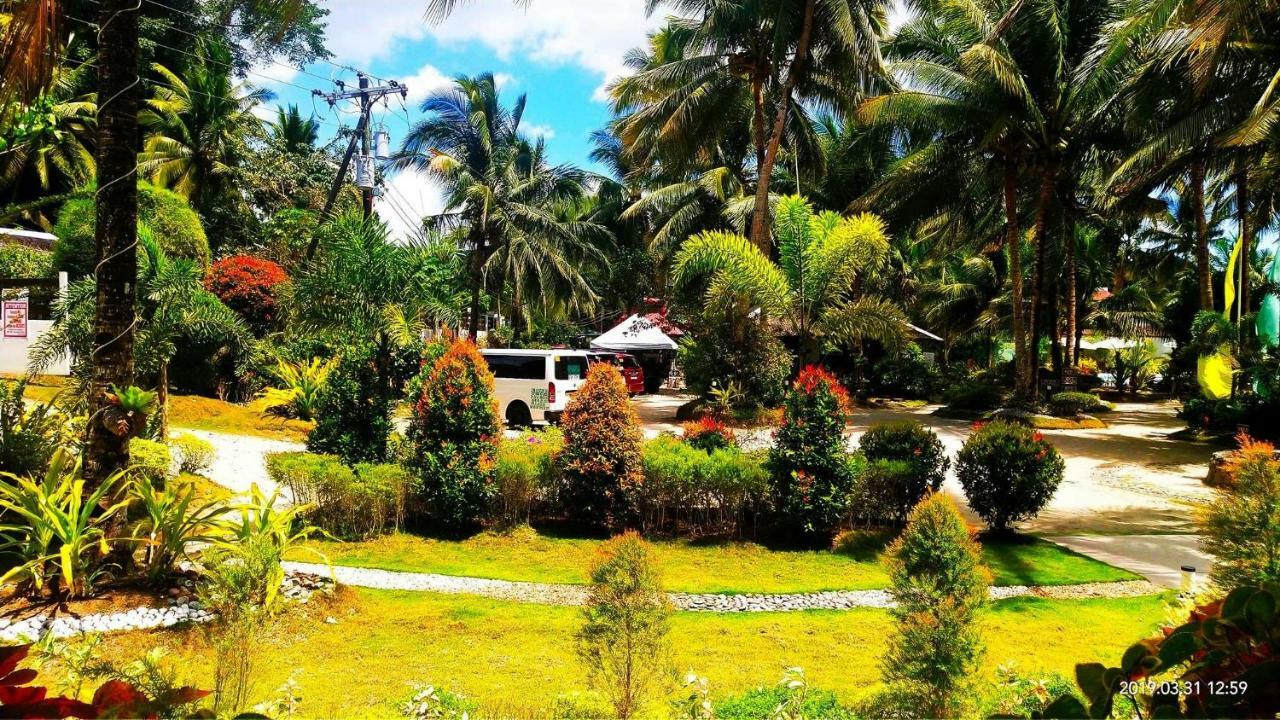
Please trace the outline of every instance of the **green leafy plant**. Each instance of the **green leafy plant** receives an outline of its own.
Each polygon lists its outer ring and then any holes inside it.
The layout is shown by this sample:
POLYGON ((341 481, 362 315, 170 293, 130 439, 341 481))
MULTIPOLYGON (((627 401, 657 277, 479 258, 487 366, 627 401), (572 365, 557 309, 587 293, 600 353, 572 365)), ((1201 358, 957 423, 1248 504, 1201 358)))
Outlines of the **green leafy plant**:
POLYGON ((179 471, 183 473, 197 474, 208 470, 211 466, 216 454, 213 444, 190 433, 183 433, 170 440, 170 445, 177 455, 179 471))
POLYGON ((617 527, 623 526, 634 513, 628 499, 628 491, 642 479, 642 433, 619 369, 609 364, 599 363, 591 366, 585 382, 570 400, 562 421, 565 443, 557 461, 560 474, 560 500, 565 511, 572 518, 589 524, 617 527))
POLYGON ((65 444, 70 440, 67 419, 51 404, 41 403, 28 406, 24 398, 27 382, 23 381, 0 383, 0 470, 18 475, 30 475, 43 473, 56 448, 65 444))
POLYGON ((499 446, 495 474, 498 488, 496 496, 497 516, 507 527, 530 522, 534 505, 553 489, 555 480, 555 458, 564 446, 563 433, 557 428, 548 428, 540 431, 526 430, 515 439, 504 439, 499 446))
POLYGON ((384 532, 389 528, 398 528, 403 520, 406 499, 413 482, 412 474, 395 464, 358 464, 354 468, 346 465, 336 456, 289 452, 269 454, 266 459, 268 476, 277 484, 288 488, 294 500, 307 506, 305 518, 327 533, 339 538, 358 539, 384 532))
POLYGON ((240 545, 262 542, 264 547, 273 548, 277 558, 276 564, 269 567, 263 578, 262 605, 274 607, 284 578, 284 572, 278 560, 293 551, 306 552, 328 564, 328 559, 316 549, 306 546, 305 542, 319 533, 319 529, 302 521, 309 507, 305 504, 291 504, 283 508, 279 502, 279 489, 267 496, 255 483, 250 489, 249 498, 245 501, 232 505, 227 517, 226 529, 217 542, 217 546, 231 550, 240 545))
POLYGON ((262 394, 266 401, 266 408, 268 413, 307 420, 315 419, 321 396, 327 384, 330 375, 340 362, 340 358, 335 357, 325 361, 320 358, 313 358, 307 362, 291 362, 281 359, 277 361, 275 372, 277 379, 285 386, 281 388, 267 388, 262 394))
POLYGON ((1063 478, 1065 464, 1059 453, 1040 433, 1020 424, 996 421, 978 426, 957 455, 957 475, 972 509, 995 531, 1007 531, 1013 523, 1035 516, 1052 498, 1063 478))
POLYGON ((157 396, 155 392, 145 390, 136 386, 128 386, 121 388, 112 384, 111 393, 111 402, 127 413, 142 415, 149 413, 153 407, 157 396))
POLYGON ((671 531, 694 536, 709 534, 739 534, 749 513, 757 511, 767 503, 769 492, 769 477, 759 454, 742 452, 734 447, 707 452, 668 434, 645 442, 642 453, 644 481, 628 489, 629 503, 635 508, 645 531, 671 531))
POLYGON ((307 437, 307 448, 310 452, 337 455, 350 465, 360 462, 384 462, 387 458, 387 441, 392 428, 391 417, 392 403, 387 387, 388 379, 379 374, 378 360, 381 354, 366 343, 343 348, 338 363, 328 375, 323 392, 319 393, 313 413, 317 424, 307 437))
POLYGON ((1093 394, 1082 392, 1060 392, 1051 396, 1048 403, 1048 408, 1052 414, 1062 417, 1071 417, 1083 414, 1095 414, 1109 411, 1112 407, 1093 394))
POLYGON ((860 438, 859 449, 870 464, 859 480, 858 496, 862 507, 855 506, 856 513, 895 523, 902 523, 910 511, 925 495, 941 488, 949 463, 940 440, 934 432, 914 422, 903 421, 873 425, 860 438))
POLYGON ((1229 588, 1280 582, 1280 461, 1276 460, 1274 444, 1241 435, 1239 439, 1240 447, 1232 456, 1226 470, 1232 481, 1215 489, 1213 501, 1205 504, 1197 517, 1204 549, 1216 557, 1211 576, 1220 587, 1229 588))
POLYGON ((494 392, 494 380, 483 358, 471 342, 457 341, 437 360, 417 402, 408 437, 414 449, 411 466, 420 479, 420 493, 434 520, 448 526, 458 527, 475 524, 488 518, 497 492, 495 469, 501 429, 494 392))
POLYGON ((129 441, 130 459, 130 465, 129 472, 136 477, 146 478, 158 485, 162 485, 173 473, 173 461, 170 447, 161 442, 140 438, 134 438, 129 441))
POLYGON ((741 386, 737 381, 730 380, 722 386, 712 387, 708 392, 708 407, 715 416, 721 418, 730 416, 735 409, 743 405, 746 398, 741 386))
POLYGON ((217 542, 224 528, 228 508, 225 504, 214 501, 197 503, 195 487, 188 485, 173 489, 158 489, 150 477, 144 475, 137 480, 134 492, 144 516, 133 528, 132 538, 143 547, 142 565, 149 581, 153 584, 160 584, 172 574, 178 561, 188 557, 189 548, 217 542))
POLYGON ((810 365, 801 371, 786 399, 783 423, 776 433, 776 443, 769 453, 767 465, 772 480, 772 502, 780 529, 815 540, 828 541, 847 515, 855 478, 845 446, 843 433, 845 412, 848 406, 847 394, 834 377, 820 367, 810 365))
POLYGON ((714 702, 714 717, 718 720, 777 720, 781 718, 804 718, 810 720, 852 720, 859 716, 851 709, 841 704, 835 693, 810 686, 799 668, 787 668, 784 678, 778 683, 770 687, 759 687, 738 695, 729 696, 714 702))
POLYGON ((603 546, 590 571, 591 583, 584 611, 584 624, 577 634, 578 655, 586 666, 592 686, 609 699, 616 717, 625 720, 636 715, 653 695, 661 695, 671 677, 670 661, 669 620, 672 610, 652 562, 649 546, 634 533, 626 533, 612 539, 603 546))
POLYGON ((14 556, 14 564, 0 579, 0 583, 16 579, 21 590, 34 595, 46 587, 73 597, 83 597, 91 593, 95 582, 102 570, 99 560, 111 550, 105 530, 112 517, 128 505, 128 499, 112 504, 107 501, 123 482, 124 474, 116 472, 91 491, 86 489, 78 460, 60 447, 51 458, 48 469, 40 480, 0 472, 0 506, 8 515, 0 531, 0 548, 14 556))

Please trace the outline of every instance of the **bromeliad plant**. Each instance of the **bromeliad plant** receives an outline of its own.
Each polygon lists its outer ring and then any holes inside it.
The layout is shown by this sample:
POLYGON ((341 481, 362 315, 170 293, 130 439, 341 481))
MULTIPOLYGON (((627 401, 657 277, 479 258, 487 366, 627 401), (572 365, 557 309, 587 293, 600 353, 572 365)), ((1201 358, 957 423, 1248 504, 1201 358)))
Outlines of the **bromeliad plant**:
POLYGON ((1 583, 17 578, 20 591, 36 595, 47 586, 73 597, 82 597, 90 593, 101 570, 100 561, 110 550, 105 528, 115 514, 123 510, 129 501, 104 505, 121 484, 125 474, 117 472, 91 491, 86 490, 78 461, 68 450, 60 448, 53 454, 47 471, 41 480, 0 473, 0 506, 9 516, 9 522, 0 528, 1 548, 15 557, 15 565, 0 578, 1 583))
POLYGON ((307 362, 291 362, 281 359, 277 361, 276 376, 285 386, 281 388, 269 388, 263 391, 262 396, 267 400, 267 413, 307 420, 314 419, 319 400, 331 373, 338 363, 340 358, 334 358, 324 361, 317 357, 307 362))
POLYGON ((137 483, 135 493, 146 515, 134 528, 133 539, 144 546, 143 564, 147 578, 153 584, 161 583, 172 573, 177 562, 188 555, 188 548, 194 545, 217 542, 226 527, 226 518, 229 508, 216 500, 197 505, 195 486, 187 485, 174 489, 158 489, 149 476, 141 476, 137 483))
POLYGON ((134 386, 120 387, 113 384, 108 398, 110 411, 102 420, 106 427, 119 436, 138 436, 147 426, 147 417, 155 405, 157 393, 134 386))

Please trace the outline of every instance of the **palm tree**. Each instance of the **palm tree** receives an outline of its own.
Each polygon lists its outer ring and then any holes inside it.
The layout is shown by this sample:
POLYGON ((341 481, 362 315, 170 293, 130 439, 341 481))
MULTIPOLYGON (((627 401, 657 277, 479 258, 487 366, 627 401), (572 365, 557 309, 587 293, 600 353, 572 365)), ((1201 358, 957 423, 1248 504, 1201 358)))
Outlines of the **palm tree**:
POLYGON ((526 100, 522 94, 510 109, 503 106, 491 73, 474 77, 458 76, 452 88, 433 93, 421 106, 428 117, 414 125, 392 163, 393 167, 423 171, 439 181, 446 189, 444 213, 428 220, 428 224, 454 232, 469 255, 472 278, 470 331, 473 338, 478 330, 480 295, 488 279, 497 278, 497 296, 511 288, 514 314, 519 318, 522 305, 536 298, 541 301, 560 299, 586 309, 597 298, 579 268, 582 260, 600 256, 597 242, 608 233, 597 223, 573 217, 567 210, 585 196, 586 174, 570 165, 549 166, 542 141, 530 143, 519 131, 526 100))
POLYGON ((158 184, 170 188, 187 198, 197 211, 208 208, 215 198, 226 198, 230 180, 243 154, 245 140, 262 132, 262 122, 252 112, 254 107, 269 96, 269 92, 233 83, 230 73, 231 52, 218 42, 203 42, 198 44, 195 58, 181 76, 158 64, 151 68, 161 79, 139 120, 150 132, 140 157, 139 170, 158 184))
POLYGON ((313 115, 303 119, 296 104, 290 104, 287 109, 282 106, 277 108, 277 121, 270 126, 270 134, 284 150, 291 153, 304 154, 309 153, 314 150, 319 131, 319 125, 313 115))
POLYGON ((802 360, 810 362, 819 358, 822 339, 846 342, 871 338, 894 347, 904 341, 906 324, 902 312, 886 300, 857 292, 857 282, 880 266, 889 247, 882 222, 875 216, 865 214, 846 219, 830 211, 815 214, 807 201, 796 195, 778 201, 774 230, 778 239, 779 261, 775 264, 743 235, 714 231, 702 233, 689 239, 676 256, 672 280, 677 291, 703 287, 705 308, 712 313, 726 312, 745 321, 747 313, 756 307, 766 316, 781 316, 799 339, 802 360))

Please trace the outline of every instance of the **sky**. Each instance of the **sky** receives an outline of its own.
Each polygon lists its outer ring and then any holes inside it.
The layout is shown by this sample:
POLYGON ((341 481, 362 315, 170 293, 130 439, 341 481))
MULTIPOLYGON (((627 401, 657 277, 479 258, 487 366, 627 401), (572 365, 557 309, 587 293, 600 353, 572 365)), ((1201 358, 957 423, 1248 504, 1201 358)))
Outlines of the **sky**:
MULTIPOLYGON (((646 18, 643 0, 532 0, 524 4, 507 0, 474 0, 461 4, 449 18, 432 25, 423 18, 427 0, 322 0, 329 11, 326 39, 334 58, 296 70, 277 63, 254 68, 248 81, 275 92, 275 100, 262 109, 273 120, 275 104, 297 104, 304 114, 313 111, 322 123, 322 138, 329 139, 340 125, 354 126, 358 115, 350 102, 331 108, 323 100, 311 97, 310 90, 334 91, 336 79, 345 81, 349 89, 357 83, 352 67, 380 78, 407 83, 410 95, 403 105, 397 97, 372 115, 376 129, 380 122, 390 134, 393 147, 400 145, 411 123, 421 117, 418 107, 430 92, 447 86, 455 76, 492 72, 507 105, 522 93, 529 97, 522 125, 525 133, 545 138, 550 161, 591 168, 589 135, 610 119, 604 88, 624 71, 623 57, 627 50, 643 44, 647 33, 657 28, 664 16, 661 8, 646 18)), ((398 236, 411 235, 420 217, 442 209, 441 193, 430 180, 416 173, 403 172, 389 178, 387 196, 375 202, 376 210, 398 236)), ((901 7, 894 14, 896 24, 905 16, 901 7)))

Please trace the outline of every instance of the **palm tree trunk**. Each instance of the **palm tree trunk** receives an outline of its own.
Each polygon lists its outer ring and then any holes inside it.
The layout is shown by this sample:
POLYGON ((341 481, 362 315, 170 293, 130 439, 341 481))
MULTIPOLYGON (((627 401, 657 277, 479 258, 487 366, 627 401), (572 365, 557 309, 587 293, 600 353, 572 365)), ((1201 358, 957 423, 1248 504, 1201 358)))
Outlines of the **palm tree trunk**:
POLYGON ((1030 366, 1031 398, 1039 397, 1040 366, 1038 355, 1039 342, 1047 319, 1044 286, 1044 268, 1047 242, 1048 216, 1049 207, 1053 197, 1057 171, 1055 165, 1051 163, 1043 169, 1041 188, 1037 206, 1033 243, 1034 261, 1031 296, 1030 366))
POLYGON ((133 375, 133 331, 136 276, 137 204, 136 173, 138 133, 137 117, 139 101, 138 64, 139 6, 132 0, 101 0, 98 16, 100 27, 111 27, 109 41, 98 44, 98 97, 104 99, 98 110, 97 189, 95 239, 98 258, 93 336, 94 348, 90 357, 90 411, 82 472, 89 488, 99 485, 114 472, 129 465, 128 436, 115 433, 103 422, 110 408, 108 396, 112 385, 128 385, 133 375))
POLYGON ((1208 225, 1205 213, 1204 190, 1206 170, 1204 160, 1198 159, 1192 163, 1190 171, 1190 199, 1195 225, 1195 254, 1200 302, 1200 309, 1210 311, 1214 309, 1212 282, 1212 271, 1210 262, 1208 225))
POLYGON ((1003 190, 1007 237, 1006 242, 1009 259, 1009 270, 1012 298, 1012 319, 1014 342, 1015 368, 1015 393, 1021 397, 1026 396, 1028 391, 1027 383, 1028 377, 1027 348, 1023 306, 1023 274, 1021 258, 1021 236, 1017 208, 1017 172, 1016 165, 1012 158, 1005 158, 1003 190))
POLYGON ((160 365, 158 373, 156 393, 156 400, 159 414, 159 438, 161 442, 168 443, 169 431, 169 407, 168 403, 169 365, 168 361, 164 361, 160 365))
POLYGON ((770 255, 771 245, 768 228, 769 212, 768 201, 771 172, 777 158, 788 115, 790 97, 798 81, 808 54, 816 5, 816 0, 806 0, 800 36, 797 42, 796 50, 777 100, 778 106, 771 135, 766 149, 763 163, 758 169, 758 180, 754 202, 751 241, 766 254, 770 255))
POLYGON ((1078 347, 1076 335, 1078 324, 1078 301, 1075 224, 1074 218, 1068 218, 1064 242, 1066 281, 1066 324, 1065 337, 1066 343, 1065 356, 1070 367, 1074 369, 1077 364, 1078 347))

